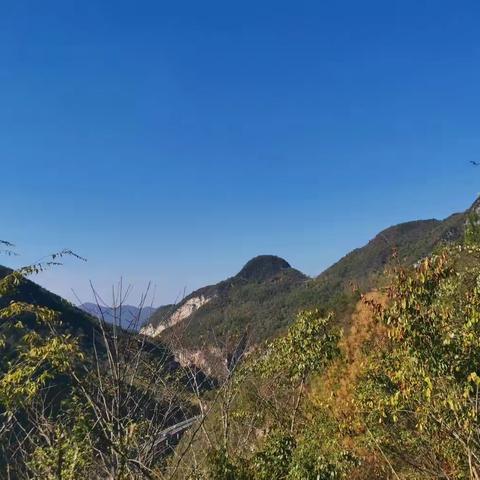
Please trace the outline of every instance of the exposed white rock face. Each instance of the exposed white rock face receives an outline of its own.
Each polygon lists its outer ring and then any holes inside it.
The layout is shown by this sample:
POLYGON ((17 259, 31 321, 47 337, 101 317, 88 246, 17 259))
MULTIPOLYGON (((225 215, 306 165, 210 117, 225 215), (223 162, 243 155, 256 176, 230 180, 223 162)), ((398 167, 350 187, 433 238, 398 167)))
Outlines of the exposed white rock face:
POLYGON ((157 335, 157 333, 156 332, 158 327, 153 327, 153 326, 149 324, 150 325, 145 326, 140 329, 140 334, 153 337, 157 335))
POLYGON ((154 337, 160 334, 164 330, 184 320, 201 307, 210 301, 212 297, 206 297, 202 295, 198 297, 194 297, 189 299, 175 310, 165 323, 163 323, 155 327, 151 325, 147 325, 141 329, 140 333, 145 335, 154 337))
POLYGON ((201 368, 203 372, 209 375, 215 374, 222 377, 228 373, 222 357, 222 353, 220 349, 212 347, 207 347, 203 350, 193 350, 179 349, 175 351, 175 358, 183 367, 194 366, 201 368))

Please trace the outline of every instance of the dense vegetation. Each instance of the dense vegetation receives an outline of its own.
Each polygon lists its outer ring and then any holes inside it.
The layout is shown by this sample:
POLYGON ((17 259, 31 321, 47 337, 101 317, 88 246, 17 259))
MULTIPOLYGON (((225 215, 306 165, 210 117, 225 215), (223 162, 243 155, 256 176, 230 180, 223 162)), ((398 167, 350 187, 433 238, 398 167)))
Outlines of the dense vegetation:
POLYGON ((308 279, 276 256, 252 260, 237 276, 202 291, 215 292, 216 298, 197 311, 182 333, 199 335, 204 345, 212 338, 230 341, 222 359, 225 369, 222 382, 215 385, 192 365, 181 369, 169 348, 160 342, 150 343, 147 338, 94 319, 24 278, 49 266, 50 262, 0 274, 0 478, 17 479, 203 479, 207 480, 448 479, 480 479, 480 428, 478 415, 480 382, 480 222, 476 205, 468 212, 443 221, 412 222, 386 230, 366 246, 351 253, 316 279, 308 279), (179 440, 168 435, 169 427, 194 417, 193 427, 179 440), (256 340, 249 346, 248 335, 256 340), (361 289, 354 292, 350 282, 361 289))
POLYGON ((171 314, 191 298, 203 296, 213 299, 188 316, 188 320, 163 331, 159 338, 169 344, 174 351, 202 352, 202 366, 216 373, 220 370, 214 367, 240 336, 247 334, 250 349, 285 332, 299 310, 320 308, 324 314, 334 310, 337 323, 346 325, 358 299, 358 290, 367 291, 382 282, 385 268, 396 263, 410 265, 432 253, 436 248, 459 241, 463 236, 464 225, 469 214, 476 206, 472 206, 467 212, 453 215, 442 221, 436 220, 414 221, 391 227, 380 233, 366 245, 351 252, 313 280, 307 277, 280 258, 272 256, 262 256, 252 259, 237 275, 217 284, 199 289, 188 296, 176 306, 161 307, 151 318, 150 322, 153 326, 166 322, 171 314))
POLYGON ((119 328, 120 321, 115 325, 99 322, 24 278, 52 265, 48 262, 12 271, 5 269, 0 280, 0 453, 0 478, 17 479, 105 479, 157 478, 165 457, 177 441, 164 434, 166 428, 197 414, 199 409, 193 404, 196 396, 212 385, 204 375, 194 368, 182 369, 167 348, 160 344, 153 345, 143 338, 119 328))
POLYGON ((164 340, 179 338, 185 347, 202 348, 208 345, 218 345, 227 344, 230 336, 243 333, 246 329, 250 329, 250 335, 256 342, 260 342, 275 335, 279 330, 287 326, 298 310, 297 305, 304 300, 297 297, 298 291, 297 287, 305 282, 306 278, 299 272, 293 269, 288 269, 262 281, 246 281, 242 279, 237 279, 225 286, 205 305, 192 315, 191 319, 187 322, 165 330, 165 334, 160 337, 164 340))
POLYGON ((249 359, 224 388, 214 414, 205 423, 203 432, 195 437, 191 464, 182 471, 180 478, 231 479, 382 479, 386 478, 407 479, 477 479, 480 472, 480 427, 478 415, 480 379, 480 247, 468 242, 463 246, 445 248, 411 268, 398 267, 394 271, 387 288, 363 297, 352 319, 349 331, 341 335, 331 317, 325 317, 318 311, 301 313, 286 335, 270 343, 264 351, 249 359))

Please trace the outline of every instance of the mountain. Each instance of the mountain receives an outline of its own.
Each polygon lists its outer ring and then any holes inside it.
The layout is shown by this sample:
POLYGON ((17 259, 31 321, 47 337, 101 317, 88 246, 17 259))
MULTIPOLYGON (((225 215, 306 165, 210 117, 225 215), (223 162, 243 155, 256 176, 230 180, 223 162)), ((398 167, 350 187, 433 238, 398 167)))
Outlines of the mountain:
POLYGON ((287 270, 291 269, 291 266, 283 259, 279 257, 271 255, 263 255, 254 258, 247 263, 236 276, 237 279, 242 279, 248 282, 261 282, 266 281, 278 274, 287 270))
MULTIPOLYGON (((17 287, 12 295, 0 297, 0 309, 6 307, 11 301, 23 302, 49 308, 59 313, 59 317, 61 321, 60 331, 71 334, 79 339, 81 345, 85 348, 92 344, 92 337, 98 328, 98 324, 97 320, 58 296, 41 287, 30 280, 24 279, 17 287)), ((26 324, 28 328, 33 329, 41 333, 44 331, 44 327, 36 322, 31 318, 26 318, 26 324)), ((10 269, 0 266, 0 280, 12 272, 10 269)), ((0 333, 2 333, 2 327, 0 327, 0 333)))
MULTIPOLYGON (((105 438, 109 440, 108 447, 115 445, 115 456, 124 443, 125 438, 132 439, 133 425, 141 432, 143 444, 140 449, 143 463, 145 451, 149 452, 151 465, 160 466, 200 411, 192 396, 216 386, 214 382, 197 368, 183 369, 167 346, 161 342, 153 342, 132 332, 100 323, 97 319, 45 289, 26 279, 21 279, 12 294, 0 296, 0 310, 15 301, 52 309, 60 315, 61 323, 55 322, 54 329, 40 322, 30 312, 0 318, 0 377, 4 389, 0 401, 0 416, 6 419, 5 408, 14 405, 14 421, 2 422, 2 426, 9 433, 1 437, 0 478, 22 478, 18 464, 23 465, 19 446, 28 450, 28 460, 33 457, 32 451, 37 451, 39 438, 46 438, 45 448, 49 448, 57 439, 55 431, 62 426, 62 438, 69 438, 71 425, 78 425, 76 415, 81 412, 82 428, 88 431, 88 442, 82 437, 82 445, 96 445, 90 451, 106 448, 105 438), (68 333, 77 340, 82 356, 82 362, 74 355, 73 371, 60 373, 57 369, 64 361, 54 363, 57 334, 68 333), (24 401, 35 386, 35 381, 42 382, 37 401, 24 401), (48 342, 39 346, 38 340, 29 345, 28 339, 43 338, 48 342), (29 360, 37 366, 27 368, 29 360), (18 328, 19 320, 25 328, 18 328), (38 423, 36 414, 43 420, 38 423)), ((0 266, 0 279, 5 278, 12 271, 0 266)), ((44 474, 38 475, 36 470, 32 478, 48 478, 44 474)), ((85 478, 99 478, 96 473, 86 474, 85 478)), ((129 459, 132 454, 133 447, 128 449, 129 459)))
POLYGON ((129 330, 138 331, 157 309, 149 306, 139 308, 131 305, 122 305, 121 308, 116 308, 105 306, 101 306, 95 303, 85 302, 78 307, 85 312, 99 319, 103 319, 105 322, 118 325, 124 329, 129 330))
POLYGON ((250 345, 256 345, 281 333, 291 323, 298 310, 315 307, 335 311, 340 324, 347 322, 358 298, 356 290, 367 291, 381 282, 386 267, 394 262, 406 265, 411 265, 431 253, 442 244, 456 242, 463 238, 466 221, 469 214, 480 209, 480 198, 466 212, 454 214, 443 220, 432 219, 408 222, 386 228, 365 245, 352 251, 315 278, 310 278, 293 268, 283 259, 270 255, 264 255, 253 258, 234 276, 215 285, 204 287, 190 294, 177 305, 170 305, 157 310, 141 330, 142 334, 159 338, 168 343, 182 362, 196 362, 205 368, 213 357, 219 357, 221 349, 234 348, 233 341, 248 332, 250 345))
MULTIPOLYGON (((101 355, 104 346, 101 341, 102 335, 98 319, 53 293, 24 277, 11 295, 0 297, 0 309, 5 307, 13 301, 26 303, 48 308, 58 313, 60 322, 56 327, 57 333, 69 333, 78 340, 79 344, 87 359, 94 359, 94 344, 101 355)), ((163 342, 146 342, 143 348, 147 354, 162 361, 168 371, 177 371, 180 367, 172 352, 163 342)), ((2 351, 3 356, 2 361, 7 360, 15 351, 14 347, 19 335, 22 335, 22 331, 8 328, 8 322, 13 322, 15 318, 7 319, 0 323, 0 335, 6 334, 7 348, 2 351)), ((26 328, 42 335, 46 335, 50 333, 46 326, 38 322, 30 315, 21 315, 26 328)), ((0 280, 10 273, 12 269, 0 266, 0 280)), ((120 335, 132 337, 135 333, 120 329, 120 335)), ((107 324, 107 335, 109 329, 107 324)))
POLYGON ((182 352, 189 354, 205 347, 213 351, 226 347, 238 337, 249 331, 249 337, 260 339, 269 338, 277 332, 279 327, 288 325, 297 307, 297 302, 292 300, 291 295, 308 280, 307 276, 292 267, 284 260, 278 257, 269 255, 261 255, 249 261, 236 275, 214 285, 207 286, 193 292, 177 305, 165 307, 156 311, 141 330, 142 334, 159 338, 173 347, 178 357, 182 358, 182 352))
POLYGON ((356 249, 349 253, 318 276, 315 280, 322 300, 352 283, 363 289, 367 289, 375 285, 383 274, 386 266, 390 263, 395 261, 404 265, 410 265, 431 253, 442 244, 459 241, 464 236, 464 227, 468 214, 471 209, 464 213, 454 214, 443 220, 434 219, 406 222, 383 230, 364 246, 356 249))
POLYGON ((161 332, 180 323, 185 319, 195 317, 201 323, 203 317, 211 318, 219 311, 230 317, 229 325, 225 325, 219 317, 217 323, 217 331, 225 326, 232 331, 241 331, 244 326, 241 318, 247 319, 246 311, 251 303, 255 304, 260 303, 266 306, 272 303, 272 297, 282 296, 289 292, 292 288, 306 281, 308 277, 292 267, 284 260, 278 257, 270 255, 261 255, 251 260, 234 276, 217 284, 204 287, 193 292, 184 299, 177 305, 170 305, 162 307, 153 314, 145 327, 141 329, 141 333, 152 336, 156 336, 161 332), (242 307, 242 314, 232 310, 232 306, 242 307))
POLYGON ((261 255, 251 260, 234 276, 216 284, 201 288, 187 296, 177 305, 169 305, 161 308, 156 311, 141 331, 144 335, 156 336, 163 331, 179 325, 187 318, 189 319, 189 336, 194 340, 209 336, 208 332, 220 335, 241 333, 250 322, 251 318, 258 318, 256 334, 266 337, 270 335, 267 323, 260 320, 275 313, 281 318, 288 316, 284 310, 285 305, 278 304, 277 300, 284 298, 299 285, 307 281, 308 277, 292 267, 284 259, 271 255, 261 255), (209 330, 214 326, 213 331, 209 330))

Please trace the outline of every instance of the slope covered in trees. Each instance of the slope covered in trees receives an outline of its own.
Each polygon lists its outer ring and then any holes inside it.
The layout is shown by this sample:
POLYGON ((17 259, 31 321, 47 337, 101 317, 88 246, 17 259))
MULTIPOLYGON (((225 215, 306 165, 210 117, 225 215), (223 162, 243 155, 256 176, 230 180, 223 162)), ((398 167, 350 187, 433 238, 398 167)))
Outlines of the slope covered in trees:
POLYGON ((196 399, 199 394, 214 385, 195 368, 184 369, 177 363, 171 351, 160 343, 153 344, 144 338, 97 320, 28 280, 24 277, 49 266, 49 262, 15 271, 2 269, 0 287, 0 478, 28 479, 127 478, 152 478, 178 439, 169 434, 169 428, 198 414, 196 399))
POLYGON ((190 312, 187 319, 165 329, 160 338, 167 340, 175 328, 198 328, 207 343, 211 325, 207 308, 218 308, 217 299, 223 297, 222 313, 248 305, 253 312, 259 304, 260 314, 246 314, 244 323, 233 322, 229 332, 228 316, 220 316, 217 338, 233 339, 229 349, 222 351, 225 373, 216 387, 192 366, 180 367, 171 351, 160 342, 150 343, 145 335, 132 335, 98 321, 23 278, 37 268, 21 272, 4 271, 0 283, 1 366, 0 379, 0 475, 6 478, 64 478, 252 480, 385 479, 478 479, 480 474, 480 427, 478 413, 480 381, 480 231, 477 203, 470 211, 445 220, 407 223, 387 230, 361 249, 354 251, 316 279, 309 279, 275 256, 256 259, 229 280, 201 291, 205 295, 214 292, 212 299, 190 312), (268 312, 270 329, 252 350, 240 331, 268 312), (276 318, 278 303, 287 301, 284 313, 316 299, 319 308, 302 309, 295 315, 276 318), (169 437, 170 426, 185 424, 192 427, 176 446, 177 438, 169 437), (356 283, 366 294, 345 294, 350 281, 356 283))
POLYGON ((408 222, 391 227, 381 232, 366 245, 351 252, 315 278, 311 279, 292 268, 285 260, 272 256, 262 256, 251 260, 237 275, 215 285, 204 287, 192 293, 177 305, 163 307, 154 314, 141 332, 166 341, 185 361, 199 362, 206 369, 218 362, 239 338, 246 334, 251 348, 284 332, 292 322, 297 312, 303 309, 319 308, 325 313, 333 309, 339 324, 346 325, 358 298, 357 290, 366 291, 382 282, 385 268, 394 264, 411 265, 444 245, 458 242, 463 236, 467 217, 479 205, 476 203, 464 213, 452 215, 444 220, 429 220, 408 222), (195 299, 199 300, 191 310, 184 308, 195 299), (184 315, 177 315, 185 309, 184 315))
POLYGON ((247 359, 224 388, 212 414, 204 423, 204 430, 183 440, 193 443, 194 453, 177 478, 265 480, 273 478, 294 480, 341 479, 477 479, 480 473, 480 423, 478 413, 480 378, 480 247, 468 243, 462 246, 445 247, 413 267, 397 267, 391 272, 386 287, 363 297, 351 318, 351 328, 342 334, 332 318, 315 311, 301 313, 285 335, 270 343, 266 349, 247 359))
POLYGON ((303 302, 295 298, 301 285, 308 281, 308 277, 292 267, 284 260, 278 257, 265 255, 254 258, 244 266, 238 274, 215 285, 205 287, 192 293, 176 306, 162 308, 151 317, 150 329, 144 328, 140 332, 153 335, 170 345, 175 352, 201 352, 203 359, 195 358, 204 366, 210 366, 237 342, 239 337, 247 334, 249 339, 255 339, 255 343, 274 336, 279 330, 287 326, 298 309, 298 305, 303 302), (205 357, 213 352, 212 356, 205 362, 205 357), (195 301, 191 310, 186 308, 195 301), (186 312, 184 317, 178 314, 186 312), (175 317, 178 322, 171 322, 175 317), (163 325, 169 326, 164 331, 163 325))

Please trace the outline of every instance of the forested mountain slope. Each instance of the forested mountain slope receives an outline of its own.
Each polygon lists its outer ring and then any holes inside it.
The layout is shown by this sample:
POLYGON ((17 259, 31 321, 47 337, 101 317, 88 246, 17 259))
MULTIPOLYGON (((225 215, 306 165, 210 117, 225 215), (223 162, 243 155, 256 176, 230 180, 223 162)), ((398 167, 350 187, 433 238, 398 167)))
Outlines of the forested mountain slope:
POLYGON ((188 443, 193 451, 176 478, 215 480, 227 478, 247 480, 268 480, 272 478, 295 480, 332 478, 354 480, 478 479, 480 471, 478 396, 480 385, 480 292, 478 285, 480 274, 480 204, 476 204, 464 214, 452 216, 444 221, 412 222, 385 230, 366 246, 351 253, 309 285, 327 286, 333 277, 337 283, 331 288, 343 288, 350 278, 368 288, 381 281, 381 286, 362 295, 348 317, 348 329, 340 329, 338 318, 316 309, 300 313, 286 331, 247 357, 226 381, 219 402, 214 398, 212 411, 197 434, 190 432, 178 449, 188 443), (383 243, 395 242, 394 264, 382 278, 379 273, 389 262, 383 243), (362 275, 362 267, 370 275, 362 275))
POLYGON ((369 286, 373 284, 388 263, 394 260, 407 265, 411 264, 426 256, 439 246, 445 243, 457 241, 462 238, 466 215, 465 213, 453 215, 442 221, 433 219, 408 222, 390 227, 376 235, 368 244, 349 253, 317 277, 317 282, 324 284, 330 290, 345 286, 346 282, 354 282, 361 286, 369 286))
POLYGON ((148 325, 141 330, 143 334, 157 336, 178 348, 180 342, 183 349, 197 349, 202 345, 207 344, 212 348, 223 348, 247 331, 250 337, 258 339, 269 338, 277 332, 279 327, 287 325, 298 308, 299 302, 294 298, 300 287, 308 281, 308 277, 292 267, 284 260, 278 257, 265 255, 254 258, 245 265, 238 274, 220 283, 202 288, 192 293, 176 306, 170 306, 160 309, 152 316, 148 325))
MULTIPOLYGON (((98 353, 102 354, 102 332, 98 319, 73 305, 59 296, 45 289, 27 278, 23 278, 18 285, 13 289, 11 294, 4 296, 0 296, 0 310, 6 307, 12 302, 20 302, 46 308, 56 312, 58 318, 55 327, 58 334, 69 334, 78 342, 81 349, 85 354, 87 358, 94 358, 94 343, 98 349, 98 353)), ((16 318, 4 318, 0 324, 0 335, 5 335, 7 347, 3 352, 2 361, 6 361, 11 354, 15 354, 15 343, 25 332, 11 327, 16 318)), ((166 345, 160 342, 145 342, 142 348, 147 352, 157 358, 162 360, 163 364, 171 371, 177 370, 179 366, 175 359, 173 354, 166 345)), ((49 335, 50 331, 48 326, 36 320, 32 314, 22 314, 21 318, 26 328, 43 336, 49 335)), ((8 268, 0 266, 0 281, 13 271, 8 268)), ((132 336, 133 333, 118 329, 118 334, 132 336)), ((112 333, 112 326, 105 324, 106 332, 112 333)))
POLYGON ((410 265, 425 257, 442 245, 460 240, 463 235, 465 222, 469 213, 478 208, 478 201, 465 212, 452 215, 443 220, 430 219, 409 222, 390 227, 381 232, 363 247, 355 249, 315 278, 311 279, 294 269, 284 260, 277 257, 266 255, 254 258, 236 275, 215 285, 204 287, 192 293, 177 305, 164 307, 155 312, 140 333, 163 339, 184 356, 184 361, 198 361, 205 363, 204 355, 231 347, 232 340, 247 333, 250 345, 256 345, 281 333, 291 323, 298 310, 315 307, 336 312, 338 323, 346 322, 358 298, 357 289, 365 291, 380 283, 386 266, 393 263, 410 265))
MULTIPOLYGON (((48 308, 58 313, 61 324, 59 327, 60 331, 71 334, 78 339, 85 349, 91 344, 93 336, 98 329, 98 321, 91 316, 82 311, 60 297, 29 280, 24 278, 16 288, 7 296, 0 296, 0 309, 5 307, 12 302, 24 302, 30 304, 48 308)), ((40 324, 34 321, 33 317, 25 319, 28 327, 42 333, 44 327, 40 324)), ((13 271, 0 265, 0 280, 4 278, 13 271)), ((8 318, 0 325, 0 330, 7 327, 8 318)))

